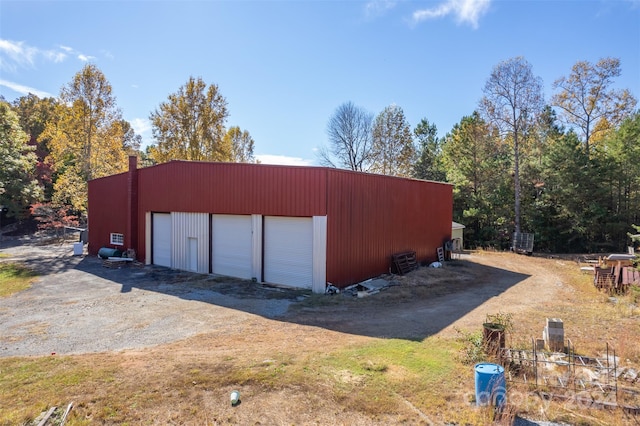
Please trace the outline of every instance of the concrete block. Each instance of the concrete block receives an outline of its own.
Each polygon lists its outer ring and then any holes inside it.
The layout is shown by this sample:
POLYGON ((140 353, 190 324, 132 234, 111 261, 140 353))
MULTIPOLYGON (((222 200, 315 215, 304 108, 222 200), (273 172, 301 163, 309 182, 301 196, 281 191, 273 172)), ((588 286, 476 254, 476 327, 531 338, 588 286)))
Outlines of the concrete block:
POLYGON ((553 318, 548 318, 546 319, 547 323, 547 327, 549 327, 551 329, 563 329, 563 322, 561 319, 553 318))

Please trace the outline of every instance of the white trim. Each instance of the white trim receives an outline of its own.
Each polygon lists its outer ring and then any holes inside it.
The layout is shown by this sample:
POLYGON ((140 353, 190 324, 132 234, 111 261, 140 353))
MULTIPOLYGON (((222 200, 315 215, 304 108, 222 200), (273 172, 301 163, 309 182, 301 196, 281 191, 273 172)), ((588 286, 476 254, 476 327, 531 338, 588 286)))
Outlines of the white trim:
POLYGON ((262 272, 263 250, 262 252, 263 242, 263 219, 262 215, 253 214, 252 217, 252 278, 255 278, 257 282, 263 282, 262 272))
POLYGON ((327 216, 313 216, 313 267, 312 290, 315 293, 324 293, 326 289, 326 282, 327 228, 327 216))
POLYGON ((145 212, 145 249, 146 247, 145 254, 145 265, 151 265, 152 237, 151 233, 152 223, 152 217, 151 212, 145 212))

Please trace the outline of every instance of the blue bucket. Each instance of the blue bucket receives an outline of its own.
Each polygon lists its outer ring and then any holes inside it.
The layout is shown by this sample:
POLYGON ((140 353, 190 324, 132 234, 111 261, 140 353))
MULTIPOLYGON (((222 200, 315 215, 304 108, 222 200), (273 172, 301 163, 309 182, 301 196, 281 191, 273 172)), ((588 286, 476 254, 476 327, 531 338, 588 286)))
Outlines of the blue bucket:
POLYGON ((489 406, 502 407, 506 402, 506 385, 504 372, 504 368, 500 365, 489 363, 480 363, 475 365, 475 394, 477 406, 489 406))

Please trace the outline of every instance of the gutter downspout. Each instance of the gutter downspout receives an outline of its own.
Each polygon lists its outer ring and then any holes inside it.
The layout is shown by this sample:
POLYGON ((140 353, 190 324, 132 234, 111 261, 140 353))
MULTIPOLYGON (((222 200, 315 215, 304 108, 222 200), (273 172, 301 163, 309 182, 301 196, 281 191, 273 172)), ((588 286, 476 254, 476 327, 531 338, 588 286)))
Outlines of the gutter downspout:
POLYGON ((137 157, 132 154, 129 158, 129 166, 127 184, 127 219, 125 239, 125 248, 135 249, 136 254, 138 258, 138 184, 137 161, 137 157))

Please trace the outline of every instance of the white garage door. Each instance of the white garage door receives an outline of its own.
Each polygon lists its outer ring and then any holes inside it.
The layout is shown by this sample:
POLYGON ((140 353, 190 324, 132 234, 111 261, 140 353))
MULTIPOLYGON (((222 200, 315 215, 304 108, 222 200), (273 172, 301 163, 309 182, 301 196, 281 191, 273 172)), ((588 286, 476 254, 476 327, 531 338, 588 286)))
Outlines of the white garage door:
POLYGON ((153 222, 152 227, 152 263, 156 265, 171 267, 171 234, 172 230, 171 223, 171 214, 164 214, 154 213, 152 217, 153 222))
POLYGON ((274 217, 265 217, 264 226, 264 282, 287 285, 294 287, 311 289, 313 281, 313 223, 312 218, 274 217))
POLYGON ((246 279, 252 278, 252 220, 251 216, 239 215, 212 215, 212 272, 218 274, 246 279))

